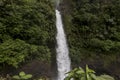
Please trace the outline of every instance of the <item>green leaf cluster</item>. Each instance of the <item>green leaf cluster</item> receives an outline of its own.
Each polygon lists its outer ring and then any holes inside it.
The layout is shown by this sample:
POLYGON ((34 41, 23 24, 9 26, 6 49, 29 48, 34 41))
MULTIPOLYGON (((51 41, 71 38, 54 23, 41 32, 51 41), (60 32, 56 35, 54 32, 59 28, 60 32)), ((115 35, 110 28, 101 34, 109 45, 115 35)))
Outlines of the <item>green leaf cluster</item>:
POLYGON ((13 66, 17 67, 17 66, 20 62, 24 61, 25 57, 28 56, 29 52, 30 47, 31 49, 30 45, 21 40, 18 39, 14 40, 10 40, 12 39, 6 41, 0 45, 0 63, 6 63, 13 66))
POLYGON ((22 72, 19 73, 19 75, 15 75, 14 74, 13 79, 18 80, 27 80, 33 77, 32 76, 31 74, 26 74, 26 73, 22 71, 22 72))
POLYGON ((98 76, 95 75, 95 71, 91 69, 89 69, 89 68, 86 64, 86 69, 85 70, 80 67, 78 68, 76 68, 71 71, 67 73, 69 75, 64 79, 67 80, 72 80, 70 79, 79 80, 116 80, 114 78, 108 75, 104 75, 98 76))

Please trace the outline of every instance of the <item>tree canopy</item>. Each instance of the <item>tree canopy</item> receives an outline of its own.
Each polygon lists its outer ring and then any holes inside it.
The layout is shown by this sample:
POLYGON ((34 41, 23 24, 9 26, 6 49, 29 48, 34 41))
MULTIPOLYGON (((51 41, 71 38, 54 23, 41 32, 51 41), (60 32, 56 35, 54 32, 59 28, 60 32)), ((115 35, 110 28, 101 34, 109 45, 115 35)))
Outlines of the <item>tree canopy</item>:
POLYGON ((19 64, 27 59, 27 60, 32 59, 36 59, 34 58, 39 57, 40 60, 43 60, 50 61, 51 51, 51 49, 54 48, 50 46, 55 42, 55 21, 54 6, 52 2, 48 0, 0 0, 0 63, 3 64, 11 65, 15 67, 17 67, 19 64))

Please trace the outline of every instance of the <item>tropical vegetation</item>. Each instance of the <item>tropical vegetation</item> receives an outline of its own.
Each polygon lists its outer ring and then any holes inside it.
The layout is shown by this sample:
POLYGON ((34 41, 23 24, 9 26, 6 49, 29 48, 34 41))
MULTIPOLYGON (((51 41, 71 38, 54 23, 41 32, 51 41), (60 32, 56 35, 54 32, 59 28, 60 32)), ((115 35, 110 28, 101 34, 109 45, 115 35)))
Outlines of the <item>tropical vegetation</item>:
MULTIPOLYGON (((120 27, 120 0, 61 0, 61 3, 58 9, 61 10, 65 31, 67 38, 72 66, 75 69, 69 72, 67 77, 66 80, 70 80, 70 78, 74 78, 76 80, 111 80, 109 79, 114 80, 113 78, 107 75, 102 75, 98 76, 98 75, 99 74, 107 73, 108 73, 112 76, 114 76, 116 80, 120 80, 119 73, 120 75, 120 69, 119 71, 120 63, 120 27), (74 67, 82 66, 82 67, 86 65, 87 64, 91 66, 94 70, 90 70, 87 66, 86 69, 80 68, 76 68, 74 67)), ((18 73, 19 73, 19 74, 15 77, 20 79, 24 77, 22 76, 28 75, 24 72, 20 73, 20 69, 22 69, 26 64, 28 69, 30 67, 29 63, 35 64, 32 62, 37 60, 40 62, 41 74, 44 67, 46 72, 45 77, 47 73, 49 75, 47 71, 51 73, 52 68, 56 69, 56 51, 55 53, 56 42, 55 38, 56 34, 55 19, 56 21, 55 14, 55 3, 54 5, 55 0, 0 0, 0 80, 6 80, 10 77, 8 77, 6 75, 10 73, 10 76, 12 76, 18 73), (12 72, 12 70, 15 70, 16 72, 12 72), (7 77, 5 78, 3 77, 5 76, 7 77), (50 68, 48 66, 49 64, 50 68)), ((33 64, 32 69, 34 68, 38 71, 36 68, 39 65, 36 63, 37 65, 34 66, 33 64)), ((30 79, 35 76, 30 73, 32 76, 27 78, 30 79)))
POLYGON ((95 61, 98 59, 103 59, 105 64, 114 63, 119 62, 118 56, 120 55, 119 51, 120 45, 120 23, 120 13, 119 15, 120 7, 120 0, 64 0, 62 4, 63 14, 63 18, 68 41, 69 46, 70 50, 70 54, 72 61, 72 62, 74 65, 79 64, 82 62, 80 61, 85 61, 87 58, 87 61, 95 61))
POLYGON ((108 75, 103 75, 97 76, 95 75, 95 71, 89 68, 87 64, 85 70, 82 68, 81 67, 73 69, 72 71, 68 72, 68 76, 64 79, 67 80, 72 80, 70 79, 77 80, 116 80, 114 78, 108 75))
POLYGON ((56 41, 54 40, 55 32, 55 19, 54 12, 53 3, 47 0, 0 0, 0 60, 1 68, 9 65, 14 67, 18 67, 21 63, 38 58, 39 60, 44 61, 50 62, 51 58, 51 52, 53 49, 52 44, 56 41))

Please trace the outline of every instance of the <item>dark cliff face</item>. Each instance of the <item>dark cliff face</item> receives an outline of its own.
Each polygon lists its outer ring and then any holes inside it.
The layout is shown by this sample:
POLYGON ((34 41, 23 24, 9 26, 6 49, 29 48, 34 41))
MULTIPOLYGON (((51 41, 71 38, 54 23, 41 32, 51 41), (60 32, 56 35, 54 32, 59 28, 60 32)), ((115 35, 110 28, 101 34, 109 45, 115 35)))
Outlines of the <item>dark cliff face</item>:
MULTIPOLYGON (((71 10, 72 9, 72 3, 71 3, 72 1, 71 0, 64 0, 60 3, 60 6, 59 9, 61 10, 62 14, 66 14, 67 15, 67 14, 70 14, 72 10, 71 10)), ((63 15, 64 16, 64 15, 63 15)))
POLYGON ((117 79, 115 80, 120 80, 120 75, 119 77, 120 72, 120 68, 119 70, 120 64, 119 66, 120 62, 119 56, 120 57, 119 51, 119 47, 115 44, 117 43, 118 44, 120 42, 118 38, 120 37, 114 34, 118 34, 120 30, 119 25, 120 27, 120 23, 119 20, 120 16, 118 11, 120 11, 118 4, 120 5, 120 0, 116 1, 117 0, 63 0, 60 5, 60 11, 61 9, 64 25, 65 31, 67 35, 67 37, 70 53, 71 58, 73 67, 83 66, 83 67, 87 64, 92 68, 99 74, 105 73, 113 76, 117 79))

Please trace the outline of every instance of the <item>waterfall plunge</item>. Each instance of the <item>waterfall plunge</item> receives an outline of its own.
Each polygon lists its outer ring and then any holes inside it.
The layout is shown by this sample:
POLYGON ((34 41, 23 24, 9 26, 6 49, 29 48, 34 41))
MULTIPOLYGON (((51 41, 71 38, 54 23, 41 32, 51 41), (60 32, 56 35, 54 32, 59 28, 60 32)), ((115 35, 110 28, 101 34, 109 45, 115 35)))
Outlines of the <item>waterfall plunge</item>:
POLYGON ((57 62, 58 72, 58 76, 57 80, 64 80, 65 76, 66 78, 66 73, 70 71, 70 66, 71 62, 70 61, 68 48, 65 35, 62 22, 61 15, 59 11, 57 9, 56 11, 56 20, 57 34, 56 38, 57 42, 57 46, 56 50, 57 54, 57 62))

